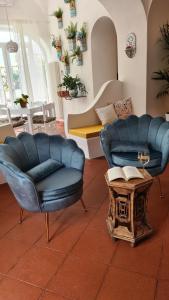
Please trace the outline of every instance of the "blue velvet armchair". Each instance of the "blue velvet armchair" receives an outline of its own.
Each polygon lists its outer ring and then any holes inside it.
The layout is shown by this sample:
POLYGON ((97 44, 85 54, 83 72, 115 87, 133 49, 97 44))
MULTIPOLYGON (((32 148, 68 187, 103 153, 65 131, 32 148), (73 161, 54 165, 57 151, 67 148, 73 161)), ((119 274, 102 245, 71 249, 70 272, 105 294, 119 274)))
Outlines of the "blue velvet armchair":
POLYGON ((137 157, 139 152, 149 152, 150 156, 150 161, 146 167, 149 173, 153 176, 157 176, 161 174, 164 170, 168 162, 169 150, 169 122, 166 122, 164 118, 160 117, 154 117, 154 118, 149 115, 144 115, 140 117, 133 115, 124 120, 119 119, 111 124, 107 124, 100 134, 101 139, 101 143, 106 159, 108 163, 109 167, 118 166, 124 166, 129 165, 138 167, 142 167, 137 157))
POLYGON ((43 133, 38 133, 33 136, 27 133, 21 133, 17 138, 7 137, 4 144, 0 146, 0 168, 21 208, 20 215, 20 222, 22 222, 23 209, 34 212, 40 212, 45 213, 46 226, 47 230, 47 240, 49 240, 49 212, 60 210, 69 206, 81 199, 84 210, 86 211, 86 208, 82 198, 83 188, 83 174, 85 158, 83 152, 73 140, 66 139, 58 135, 49 136, 43 133))

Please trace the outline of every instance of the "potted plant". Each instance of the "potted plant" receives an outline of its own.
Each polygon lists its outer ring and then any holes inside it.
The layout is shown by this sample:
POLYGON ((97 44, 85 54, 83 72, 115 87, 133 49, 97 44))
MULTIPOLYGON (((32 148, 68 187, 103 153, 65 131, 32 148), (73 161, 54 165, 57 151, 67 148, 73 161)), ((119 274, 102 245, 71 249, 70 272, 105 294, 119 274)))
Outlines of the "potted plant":
POLYGON ((76 47, 76 40, 77 26, 77 22, 75 25, 72 21, 69 26, 65 29, 66 36, 68 40, 69 48, 70 51, 74 50, 76 47))
POLYGON ((71 98, 75 98, 79 95, 80 96, 85 96, 87 92, 85 86, 81 81, 79 77, 73 77, 69 75, 65 75, 62 82, 59 86, 59 88, 65 87, 64 88, 69 91, 69 94, 71 98))
POLYGON ((61 60, 62 52, 62 46, 61 37, 57 38, 53 35, 52 36, 52 48, 53 46, 56 50, 58 59, 61 60))
POLYGON ((69 0, 64 0, 65 3, 69 3, 69 0))
POLYGON ((68 74, 70 73, 70 64, 68 52, 69 51, 65 51, 63 55, 61 57, 61 61, 64 65, 65 73, 68 74))
POLYGON ((82 52, 86 51, 87 49, 87 31, 86 26, 84 23, 83 25, 77 33, 76 36, 78 42, 79 40, 80 46, 80 48, 82 52))
POLYGON ((60 8, 58 8, 55 12, 54 10, 53 16, 55 16, 57 18, 58 22, 58 27, 59 29, 63 28, 63 10, 60 8))
MULTIPOLYGON (((169 53, 169 26, 168 21, 167 23, 160 27, 161 38, 159 40, 163 49, 166 51, 165 57, 162 58, 166 66, 165 68, 157 71, 153 72, 152 78, 153 80, 164 81, 164 83, 160 89, 156 96, 158 98, 163 97, 169 95, 169 59, 168 61, 169 53)), ((169 112, 167 112, 166 115, 166 120, 169 121, 169 112)))
POLYGON ((21 104, 19 105, 23 108, 27 107, 28 101, 29 96, 24 94, 21 94, 21 97, 16 99, 14 102, 16 104, 21 104))
POLYGON ((83 58, 82 53, 79 45, 78 47, 77 45, 76 49, 73 50, 73 52, 71 56, 72 58, 72 63, 75 59, 76 60, 76 64, 77 66, 81 66, 83 63, 83 58))

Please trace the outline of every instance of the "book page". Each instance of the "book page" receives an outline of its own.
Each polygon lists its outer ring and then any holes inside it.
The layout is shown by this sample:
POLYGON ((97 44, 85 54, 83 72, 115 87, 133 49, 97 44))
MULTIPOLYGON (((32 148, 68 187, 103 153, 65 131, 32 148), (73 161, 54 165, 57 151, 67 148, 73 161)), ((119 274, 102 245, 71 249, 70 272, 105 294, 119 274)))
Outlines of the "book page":
POLYGON ((123 167, 123 169, 126 179, 129 180, 133 178, 139 178, 143 179, 144 177, 139 170, 135 167, 130 166, 127 166, 123 167))
POLYGON ((120 167, 114 167, 110 169, 107 171, 107 173, 109 181, 114 181, 112 180, 121 179, 119 178, 126 180, 126 178, 122 168, 120 167))

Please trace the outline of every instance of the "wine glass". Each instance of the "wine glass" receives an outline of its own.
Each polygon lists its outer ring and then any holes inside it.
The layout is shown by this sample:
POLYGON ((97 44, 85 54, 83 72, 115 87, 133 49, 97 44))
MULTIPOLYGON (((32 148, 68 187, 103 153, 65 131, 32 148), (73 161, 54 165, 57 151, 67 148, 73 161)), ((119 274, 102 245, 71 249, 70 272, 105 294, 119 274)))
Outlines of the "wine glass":
POLYGON ((147 152, 143 152, 145 151, 141 152, 138 152, 138 159, 142 165, 143 166, 143 170, 144 170, 146 165, 149 163, 150 159, 150 154, 147 152))

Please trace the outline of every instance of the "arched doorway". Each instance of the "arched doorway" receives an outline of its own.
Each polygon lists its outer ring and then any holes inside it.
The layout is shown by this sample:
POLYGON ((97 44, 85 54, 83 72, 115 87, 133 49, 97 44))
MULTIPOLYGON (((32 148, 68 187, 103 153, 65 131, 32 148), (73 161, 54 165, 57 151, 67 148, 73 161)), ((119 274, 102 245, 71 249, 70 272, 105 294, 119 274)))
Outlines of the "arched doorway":
POLYGON ((117 37, 116 30, 114 24, 110 18, 106 17, 100 17, 96 22, 93 28, 91 36, 92 63, 93 75, 93 84, 94 96, 96 96, 103 83, 109 80, 117 79, 118 75, 118 70, 117 47, 117 37))

